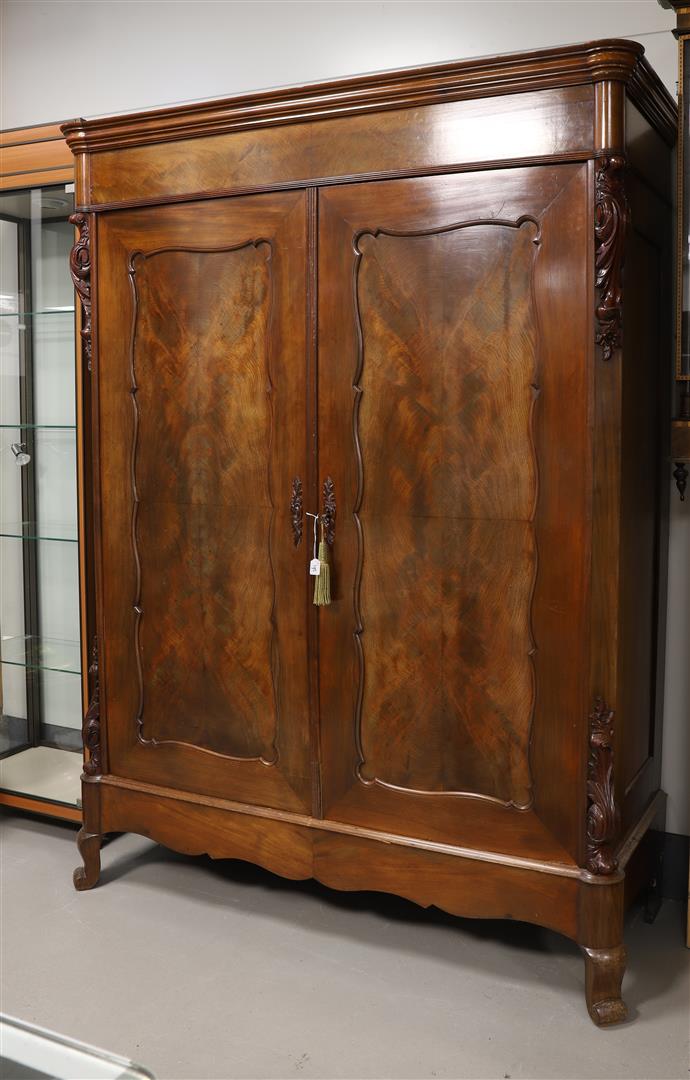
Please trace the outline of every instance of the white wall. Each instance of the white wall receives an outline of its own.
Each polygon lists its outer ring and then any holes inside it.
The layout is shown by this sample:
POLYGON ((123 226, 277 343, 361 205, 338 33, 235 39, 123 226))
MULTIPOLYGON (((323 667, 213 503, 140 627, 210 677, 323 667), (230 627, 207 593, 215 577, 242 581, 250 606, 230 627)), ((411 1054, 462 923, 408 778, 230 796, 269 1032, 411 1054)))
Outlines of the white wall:
POLYGON ((18 126, 50 120, 151 107, 166 103, 403 66, 615 36, 631 36, 644 43, 652 61, 672 90, 675 84, 675 42, 669 31, 675 24, 673 13, 664 10, 653 0, 571 0, 567 2, 495 2, 479 0, 464 2, 234 2, 219 0, 3 0, 2 127, 18 126))
MULTIPOLYGON (((676 17, 652 0, 564 0, 560 2, 430 2, 233 2, 221 0, 97 0, 1 0, 2 73, 0 87, 0 126, 9 127, 134 109, 389 68, 608 37, 631 37, 643 43, 649 58, 673 93, 676 79, 676 42, 670 32, 676 17)), ((687 775, 690 744, 690 499, 682 506, 674 496, 672 506, 664 761, 663 783, 670 796, 668 830, 690 833, 687 775)))

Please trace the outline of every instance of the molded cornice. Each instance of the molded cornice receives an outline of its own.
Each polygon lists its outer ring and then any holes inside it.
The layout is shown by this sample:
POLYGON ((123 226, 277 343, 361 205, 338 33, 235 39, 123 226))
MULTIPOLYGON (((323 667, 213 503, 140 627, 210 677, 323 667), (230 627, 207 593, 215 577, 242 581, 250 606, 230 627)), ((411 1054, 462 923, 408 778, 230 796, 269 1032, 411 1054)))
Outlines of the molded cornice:
POLYGON ((89 120, 75 119, 61 126, 71 149, 75 154, 221 134, 231 131, 313 121, 335 116, 407 108, 446 101, 501 95, 609 81, 625 82, 631 100, 671 146, 676 139, 677 107, 669 92, 644 58, 642 45, 632 41, 611 39, 526 53, 493 56, 418 68, 398 70, 185 105, 89 120))

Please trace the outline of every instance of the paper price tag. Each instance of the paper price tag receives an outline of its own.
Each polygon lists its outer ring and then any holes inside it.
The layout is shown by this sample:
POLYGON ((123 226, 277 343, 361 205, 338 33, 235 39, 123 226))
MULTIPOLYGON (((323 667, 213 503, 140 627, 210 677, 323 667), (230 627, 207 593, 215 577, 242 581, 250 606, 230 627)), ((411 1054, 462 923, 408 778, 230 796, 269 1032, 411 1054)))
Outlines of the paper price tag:
POLYGON ((310 567, 309 571, 311 576, 319 576, 320 572, 320 560, 317 558, 313 558, 310 562, 310 567))

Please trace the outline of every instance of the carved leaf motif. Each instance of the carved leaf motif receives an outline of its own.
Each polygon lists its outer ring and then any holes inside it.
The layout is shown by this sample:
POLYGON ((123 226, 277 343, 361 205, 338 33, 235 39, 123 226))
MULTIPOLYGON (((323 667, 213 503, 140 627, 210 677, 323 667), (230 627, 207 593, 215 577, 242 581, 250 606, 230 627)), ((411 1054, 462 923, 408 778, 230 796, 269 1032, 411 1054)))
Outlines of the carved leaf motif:
POLYGON ((290 506, 294 545, 296 548, 300 543, 302 538, 303 526, 303 513, 302 484, 299 477, 294 477, 292 487, 292 494, 290 506))
POLYGON ((332 478, 328 476, 323 485, 323 510, 324 532, 325 538, 328 544, 332 546, 334 542, 335 534, 335 525, 336 505, 334 485, 332 478))
POLYGON ((84 718, 82 730, 83 744, 89 753, 88 759, 84 761, 83 770, 85 774, 91 776, 101 774, 100 716, 99 689, 98 660, 98 649, 97 638, 94 638, 91 663, 89 667, 89 673, 91 688, 91 696, 88 708, 84 718))
POLYGON ((620 828, 620 816, 615 800, 613 773, 613 713, 601 698, 597 698, 589 718, 590 729, 587 791, 588 799, 587 822, 587 868, 594 874, 610 874, 615 872, 618 864, 613 852, 620 828))
POLYGON ((601 346, 604 360, 609 360, 614 352, 621 344, 623 288, 622 281, 625 236, 629 221, 629 211, 624 184, 625 159, 617 154, 603 159, 597 169, 595 185, 595 285, 601 292, 596 314, 599 325, 596 336, 597 344, 601 346))
POLYGON ((84 355, 88 370, 92 371, 92 336, 91 313, 91 289, 90 224, 88 215, 81 213, 75 213, 70 216, 69 221, 79 229, 79 236, 72 248, 70 256, 70 270, 75 289, 79 297, 82 308, 83 316, 80 334, 82 339, 84 355))

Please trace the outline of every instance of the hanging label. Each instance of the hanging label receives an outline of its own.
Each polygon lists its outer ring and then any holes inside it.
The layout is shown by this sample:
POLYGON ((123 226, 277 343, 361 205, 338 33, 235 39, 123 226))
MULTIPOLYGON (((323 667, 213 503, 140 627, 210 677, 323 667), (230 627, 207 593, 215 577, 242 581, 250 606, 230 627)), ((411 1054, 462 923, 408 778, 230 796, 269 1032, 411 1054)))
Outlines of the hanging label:
POLYGON ((313 558, 310 562, 310 569, 309 571, 311 576, 319 576, 320 572, 320 560, 317 558, 313 558))

